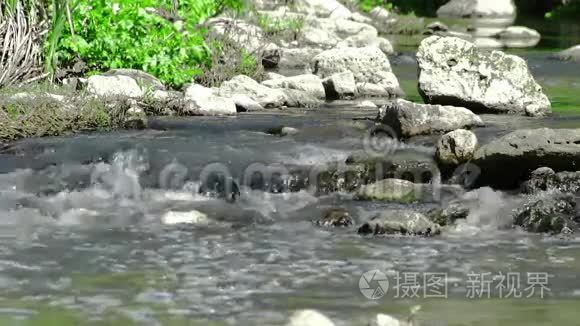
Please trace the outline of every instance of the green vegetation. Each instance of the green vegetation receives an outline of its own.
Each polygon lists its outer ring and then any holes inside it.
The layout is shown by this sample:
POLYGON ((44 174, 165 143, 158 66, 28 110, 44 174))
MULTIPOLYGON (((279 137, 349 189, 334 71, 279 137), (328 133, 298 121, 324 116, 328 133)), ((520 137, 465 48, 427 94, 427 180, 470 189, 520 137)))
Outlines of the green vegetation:
POLYGON ((90 70, 102 71, 114 68, 131 68, 143 70, 157 76, 163 83, 177 87, 189 82, 210 66, 212 51, 205 42, 206 30, 198 25, 227 8, 240 9, 243 4, 238 0, 217 1, 209 0, 182 0, 177 2, 169 0, 144 0, 140 1, 128 0, 111 0, 71 1, 63 6, 62 3, 68 0, 53 1, 54 15, 53 25, 47 48, 47 61, 52 65, 69 65, 81 60, 88 64, 90 70), (66 23, 67 13, 62 13, 70 7, 70 22, 66 23))
POLYGON ((30 137, 54 136, 78 132, 115 129, 123 125, 125 116, 126 108, 122 107, 110 108, 101 101, 88 96, 72 96, 65 91, 54 88, 50 94, 42 90, 50 87, 37 88, 32 91, 30 86, 26 88, 19 88, 3 89, 0 94, 0 140, 7 141, 30 137))
POLYGON ((388 10, 393 10, 394 6, 392 2, 385 0, 360 0, 358 5, 360 9, 366 12, 370 12, 373 8, 378 7, 383 7, 388 10))
POLYGON ((577 19, 580 13, 580 1, 568 1, 568 4, 562 4, 546 14, 545 17, 549 19, 577 19))
POLYGON ((301 16, 278 17, 274 17, 266 15, 258 15, 258 24, 264 31, 267 35, 273 38, 279 39, 283 39, 288 41, 292 41, 297 39, 301 32, 304 26, 304 18, 301 16))

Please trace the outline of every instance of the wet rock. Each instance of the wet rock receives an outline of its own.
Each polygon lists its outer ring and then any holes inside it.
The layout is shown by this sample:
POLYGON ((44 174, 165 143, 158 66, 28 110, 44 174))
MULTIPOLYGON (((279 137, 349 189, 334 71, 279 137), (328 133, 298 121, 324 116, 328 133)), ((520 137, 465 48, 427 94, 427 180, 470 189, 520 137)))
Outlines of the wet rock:
POLYGON ((429 213, 429 218, 435 223, 441 226, 445 226, 454 224, 457 220, 462 219, 466 219, 470 213, 470 209, 462 202, 458 201, 454 201, 447 204, 448 205, 441 209, 435 209, 429 213))
POLYGON ((438 167, 432 156, 425 153, 403 150, 398 151, 391 151, 384 153, 371 154, 364 151, 352 153, 346 160, 346 164, 352 166, 358 166, 360 171, 364 171, 363 175, 365 176, 364 181, 367 183, 389 178, 400 179, 416 183, 438 183, 440 179, 438 167))
POLYGON ((468 18, 492 18, 515 17, 516 13, 516 7, 512 0, 452 0, 437 10, 437 16, 440 17, 468 18))
POLYGON ((279 65, 280 68, 287 69, 305 68, 308 67, 310 61, 317 55, 324 50, 312 47, 306 47, 304 48, 288 48, 282 49, 279 65))
POLYGON ((181 113, 188 115, 231 115, 237 113, 236 105, 232 99, 214 95, 214 91, 212 89, 196 84, 194 84, 187 87, 185 91, 183 112, 181 113))
POLYGON ((357 93, 357 87, 354 76, 354 75, 351 71, 346 72, 334 74, 327 78, 322 81, 324 86, 327 99, 333 100, 336 99, 351 99, 355 97, 357 93))
POLYGON ((440 32, 447 32, 449 29, 449 27, 443 23, 438 21, 431 23, 426 26, 426 30, 433 32, 431 33, 440 32))
POLYGON ((501 39, 525 39, 529 38, 536 39, 542 38, 541 37, 540 33, 530 28, 522 26, 510 26, 503 30, 496 35, 501 39))
POLYGON ((407 235, 430 236, 439 234, 441 232, 440 227, 432 222, 426 217, 420 213, 408 210, 387 210, 382 212, 364 224, 358 229, 358 233, 364 235, 372 234, 373 235, 381 235, 398 234, 407 235))
POLYGON ((554 196, 550 195, 542 198, 533 198, 524 204, 523 207, 517 210, 514 215, 514 225, 520 226, 527 231, 538 233, 548 233, 557 234, 564 231, 567 232, 576 230, 578 227, 578 219, 576 216, 576 203, 574 197, 570 195, 558 195, 554 196))
POLYGON ((87 91, 92 94, 102 97, 111 97, 109 98, 121 97, 138 98, 143 97, 145 93, 138 84, 136 80, 130 77, 121 75, 117 76, 108 76, 96 75, 88 78, 87 87, 87 91))
POLYGON ((372 184, 366 185, 361 187, 356 196, 358 200, 383 201, 406 203, 411 203, 418 200, 418 196, 416 193, 417 189, 414 183, 405 180, 395 179, 385 179, 372 184))
POLYGON ((404 94, 397 79, 393 73, 388 58, 379 48, 370 46, 361 48, 339 48, 325 51, 316 56, 312 61, 311 66, 312 72, 322 78, 326 78, 339 73, 349 72, 353 73, 357 86, 358 94, 362 96, 368 95, 373 96, 377 95, 374 90, 371 94, 367 94, 365 86, 370 84, 376 86, 382 96, 398 97, 404 94))
POLYGON ((398 99, 382 107, 379 112, 378 121, 392 128, 399 137, 409 137, 417 135, 438 133, 456 130, 461 128, 478 127, 485 126, 480 117, 465 108, 459 107, 435 105, 417 104, 402 99, 398 99))
POLYGON ((354 225, 354 221, 347 210, 340 208, 334 209, 329 210, 324 213, 323 217, 316 221, 317 225, 325 227, 349 227, 354 225))
POLYGON ((305 74, 289 77, 279 78, 265 81, 261 83, 266 86, 272 88, 281 89, 292 89, 302 91, 306 93, 309 96, 320 99, 325 99, 325 90, 321 80, 318 76, 310 74, 305 74))
POLYGON ((577 194, 580 190, 580 172, 556 172, 550 168, 546 167, 535 169, 531 174, 530 179, 522 184, 522 192, 531 194, 543 191, 552 191, 556 190, 565 193, 577 194))
POLYGON ((295 135, 299 133, 299 130, 295 128, 291 127, 284 126, 280 126, 280 127, 271 128, 266 131, 267 134, 279 136, 284 136, 295 135))
POLYGON ((417 54, 419 66, 419 86, 421 95, 427 103, 436 104, 462 106, 476 112, 497 113, 513 113, 534 116, 540 116, 551 112, 551 104, 541 87, 533 78, 524 59, 498 51, 487 52, 479 49, 472 43, 458 38, 432 36, 422 41, 417 54))
POLYGON ((557 172, 566 171, 576 171, 580 165, 580 129, 554 129, 543 128, 539 129, 528 129, 518 130, 493 141, 477 150, 472 161, 481 171, 476 185, 490 185, 495 187, 516 189, 522 181, 526 180, 532 171, 541 167, 548 167, 557 172))
POLYGON ((198 211, 193 210, 193 211, 182 212, 174 211, 170 211, 164 214, 161 218, 161 222, 166 225, 189 224, 194 224, 198 225, 202 224, 204 225, 209 223, 208 216, 198 211))
POLYGON ((551 56, 552 58, 564 61, 569 61, 576 62, 580 63, 580 45, 578 45, 565 50, 551 56))
POLYGON ((105 76, 126 76, 132 78, 137 81, 138 84, 146 90, 152 91, 157 90, 166 90, 165 86, 154 76, 146 72, 134 69, 112 69, 103 74, 105 76))
POLYGON ((377 105, 371 101, 363 101, 358 104, 357 105, 358 108, 373 109, 378 109, 377 105))
POLYGON ((231 98, 235 104, 238 113, 239 112, 255 112, 264 110, 264 107, 254 100, 248 96, 247 95, 239 94, 235 94, 231 98))
POLYGON ((477 148, 478 142, 476 135, 471 131, 462 129, 458 129, 442 136, 438 141, 436 155, 438 162, 444 165, 455 166, 468 161, 472 158, 477 148))
POLYGON ((285 105, 288 107, 294 107, 312 109, 318 108, 322 104, 322 100, 318 98, 313 96, 311 93, 304 91, 294 89, 290 89, 286 88, 287 89, 281 89, 286 97, 285 105))
POLYGON ((299 310, 294 313, 291 317, 289 321, 285 326, 334 326, 335 324, 327 317, 321 313, 315 310, 299 310))
POLYGON ((210 197, 224 199, 229 202, 234 202, 240 195, 239 186, 233 178, 226 176, 222 173, 218 172, 209 173, 201 178, 201 184, 197 193, 210 197))
POLYGON ((260 84, 251 78, 244 75, 239 75, 223 83, 220 87, 218 92, 219 96, 228 97, 232 97, 237 94, 245 95, 258 103, 265 108, 277 108, 282 106, 286 101, 286 97, 283 91, 279 89, 273 89, 260 84))

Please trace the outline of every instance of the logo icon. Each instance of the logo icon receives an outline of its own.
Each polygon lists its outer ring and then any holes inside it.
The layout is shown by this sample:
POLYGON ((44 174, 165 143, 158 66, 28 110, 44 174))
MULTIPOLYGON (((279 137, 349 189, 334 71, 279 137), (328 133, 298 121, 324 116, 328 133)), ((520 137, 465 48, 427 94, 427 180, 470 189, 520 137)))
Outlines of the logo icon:
POLYGON ((378 270, 372 270, 367 272, 362 275, 359 281, 359 288, 362 294, 368 299, 373 300, 377 300, 385 296, 388 290, 389 284, 388 278, 385 274, 378 270))

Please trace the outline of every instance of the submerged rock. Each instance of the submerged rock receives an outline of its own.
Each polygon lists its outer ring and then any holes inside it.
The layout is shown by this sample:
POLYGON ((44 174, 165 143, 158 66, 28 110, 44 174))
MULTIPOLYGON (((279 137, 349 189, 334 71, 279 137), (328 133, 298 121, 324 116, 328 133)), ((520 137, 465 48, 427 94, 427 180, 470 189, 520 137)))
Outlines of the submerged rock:
POLYGON ((478 141, 476 135, 471 131, 462 129, 458 129, 442 136, 438 141, 436 155, 437 159, 441 164, 449 166, 454 166, 468 161, 473 157, 478 145, 478 141))
POLYGON ((417 189, 416 185, 410 181, 398 179, 385 179, 372 184, 366 185, 361 187, 356 196, 358 200, 384 201, 406 203, 411 203, 417 201, 420 196, 416 193, 417 189))
POLYGON ((463 202, 459 201, 452 201, 444 207, 433 210, 429 213, 429 218, 435 223, 442 226, 452 225, 456 221, 460 219, 466 219, 470 213, 470 209, 463 202))
POLYGON ((576 62, 580 63, 580 45, 576 45, 576 46, 570 48, 566 50, 560 52, 551 56, 552 58, 564 61, 569 61, 576 62))
POLYGON ((174 211, 170 211, 164 214, 161 218, 161 222, 166 225, 187 224, 208 224, 209 222, 207 215, 198 211, 193 210, 193 211, 182 212, 174 211))
POLYGON ((334 323, 327 317, 321 313, 315 310, 299 310, 294 313, 291 317, 289 321, 285 326, 334 326, 334 323))
POLYGON ((382 123, 392 128, 401 137, 409 137, 417 135, 445 132, 463 128, 485 126, 480 117, 465 108, 459 107, 435 105, 417 104, 402 99, 398 99, 380 109, 378 119, 382 123))
POLYGON ((551 191, 556 190, 565 193, 575 194, 580 191, 580 172, 561 172, 557 173, 550 168, 546 167, 535 169, 531 174, 531 178, 522 184, 522 191, 525 193, 537 193, 543 191, 551 191))
POLYGON ((514 55, 508 55, 500 51, 487 52, 477 48, 475 44, 458 38, 448 37, 431 36, 421 42, 417 55, 419 66, 419 86, 421 95, 427 103, 436 104, 463 106, 473 111, 489 113, 513 113, 534 116, 541 116, 551 112, 551 105, 549 99, 543 92, 542 88, 533 78, 525 60, 514 55))
POLYGON ((122 75, 114 76, 109 76, 95 75, 89 77, 87 83, 87 91, 92 94, 102 97, 108 97, 112 98, 121 97, 138 98, 143 97, 145 93, 138 84, 136 80, 130 77, 122 75))
POLYGON ((198 193, 210 197, 224 199, 229 202, 233 202, 240 197, 240 190, 238 185, 234 179, 226 176, 222 173, 217 172, 215 173, 210 173, 202 178, 198 193))
POLYGON ((292 89, 302 91, 306 93, 309 96, 320 99, 325 99, 325 90, 321 80, 318 76, 310 74, 304 74, 290 77, 278 78, 265 81, 261 83, 267 87, 281 89, 279 88, 288 89, 292 89))
POLYGON ((440 17, 468 18, 494 18, 515 17, 516 13, 516 8, 513 0, 452 0, 437 10, 437 16, 440 17))
POLYGON ((283 91, 279 89, 273 89, 260 84, 251 78, 244 75, 239 75, 223 83, 220 87, 218 93, 220 96, 227 97, 232 97, 237 94, 245 95, 258 103, 265 108, 277 108, 283 106, 286 101, 286 97, 283 91))
POLYGON ((577 170, 580 165, 580 129, 554 129, 543 128, 539 129, 528 129, 518 130, 493 141, 476 151, 472 163, 479 167, 481 173, 477 181, 477 185, 489 185, 502 188, 517 188, 530 174, 534 170, 541 167, 548 167, 557 172, 577 170))
POLYGON ((570 195, 547 195, 543 198, 537 199, 538 198, 531 199, 515 212, 514 217, 514 224, 521 227, 527 231, 538 233, 548 233, 557 234, 563 232, 573 231, 577 229, 579 220, 576 211, 576 202, 574 197, 570 195))
POLYGON ((329 210, 324 213, 323 217, 316 221, 316 225, 327 227, 349 227, 355 224, 354 223, 353 219, 348 211, 342 208, 334 209, 329 210))
POLYGON ((266 131, 267 134, 279 136, 284 136, 295 135, 299 133, 299 130, 295 128, 291 127, 284 126, 280 126, 280 127, 271 128, 266 131))
POLYGON ((322 78, 327 78, 339 73, 349 72, 353 73, 357 87, 358 95, 399 97, 403 94, 402 90, 396 77, 392 71, 390 63, 386 55, 378 47, 368 46, 370 47, 356 48, 349 47, 329 50, 322 52, 313 59, 311 65, 312 72, 322 78))
POLYGON ((441 231, 439 226, 432 222, 422 214, 411 210, 386 210, 375 216, 368 222, 364 223, 358 230, 358 234, 366 235, 370 234, 375 235, 381 235, 398 234, 407 235, 430 236, 439 234, 441 231))

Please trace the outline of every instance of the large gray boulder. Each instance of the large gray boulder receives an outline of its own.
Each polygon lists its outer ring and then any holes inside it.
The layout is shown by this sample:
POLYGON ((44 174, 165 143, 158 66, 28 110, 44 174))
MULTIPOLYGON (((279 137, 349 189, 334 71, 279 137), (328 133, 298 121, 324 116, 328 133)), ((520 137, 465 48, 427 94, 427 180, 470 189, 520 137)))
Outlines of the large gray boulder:
POLYGON ((452 131, 456 129, 485 126, 480 117, 468 110, 461 107, 434 105, 418 104, 407 101, 408 100, 399 99, 386 105, 379 110, 378 120, 382 123, 392 128, 395 133, 400 137, 409 137, 417 135, 438 133, 452 131))
POLYGON ((532 171, 541 167, 549 167, 556 172, 565 171, 577 171, 580 166, 580 129, 554 129, 542 128, 540 129, 530 129, 518 130, 504 136, 480 148, 474 155, 472 163, 479 167, 481 173, 477 179, 477 185, 489 185, 500 188, 517 188, 522 181, 526 180, 532 171))
POLYGON ((159 79, 152 75, 143 71, 138 70, 134 69, 112 69, 103 74, 105 76, 127 76, 132 78, 137 81, 138 85, 148 91, 162 90, 166 89, 159 79))
POLYGON ((292 4, 295 10, 302 13, 309 14, 313 14, 317 16, 323 17, 338 18, 343 18, 347 19, 351 17, 352 14, 350 10, 337 0, 294 0, 292 4))
POLYGON ((290 89, 299 90, 305 92, 306 94, 315 98, 324 99, 325 97, 325 90, 322 81, 318 76, 310 74, 306 74, 289 77, 279 78, 265 81, 261 83, 266 86, 271 88, 282 89, 290 89))
POLYGON ((552 58, 553 58, 564 61, 571 61, 580 63, 580 45, 576 45, 576 46, 570 48, 553 55, 552 58))
POLYGON ((186 87, 184 94, 184 101, 183 114, 190 115, 231 115, 236 114, 237 111, 235 102, 231 98, 227 98, 215 95, 212 89, 200 85, 194 84, 186 87))
POLYGON ((441 232, 440 227, 422 214, 411 210, 386 210, 375 216, 369 221, 362 225, 358 230, 358 234, 369 235, 367 234, 378 235, 385 235, 394 234, 427 236, 436 235, 441 232))
POLYGON ((324 50, 316 48, 310 47, 305 47, 303 48, 285 48, 281 50, 281 55, 278 67, 287 69, 306 68, 314 57, 324 50))
POLYGON ((87 91, 92 94, 100 97, 119 98, 117 97, 130 98, 139 98, 144 96, 145 92, 138 84, 136 80, 130 77, 122 75, 110 76, 95 75, 88 78, 87 85, 87 91))
POLYGON ((327 99, 351 99, 355 97, 358 92, 356 83, 353 72, 348 71, 346 72, 338 73, 331 76, 323 80, 324 87, 326 92, 327 99))
POLYGON ((285 94, 282 90, 270 88, 261 84, 249 77, 244 75, 239 75, 223 83, 220 87, 218 93, 219 96, 228 97, 232 97, 237 94, 245 95, 247 96, 265 108, 277 108, 283 106, 287 99, 285 94))
POLYGON ((338 48, 325 51, 314 57, 311 63, 311 68, 312 72, 322 78, 326 78, 338 73, 349 72, 353 72, 359 96, 379 96, 398 97, 404 94, 395 75, 393 74, 389 60, 385 54, 377 47, 369 46, 370 47, 356 48, 349 47, 343 48, 338 48))
POLYGON ((451 0, 451 1, 439 8, 437 12, 437 17, 473 18, 496 18, 515 17, 516 13, 516 7, 512 0, 451 0))
POLYGON ((421 42, 417 55, 419 67, 419 89, 426 103, 463 106, 473 111, 489 113, 513 113, 534 116, 540 116, 551 112, 551 105, 549 99, 543 92, 542 88, 533 78, 524 59, 498 51, 483 51, 472 43, 458 38, 450 37, 431 36, 421 42))

